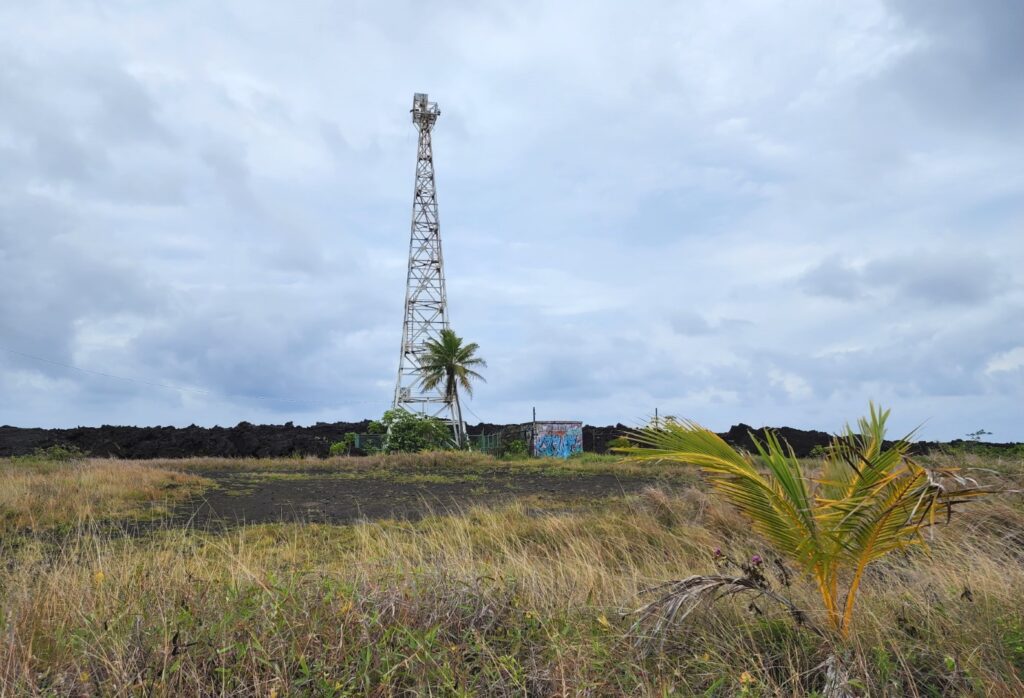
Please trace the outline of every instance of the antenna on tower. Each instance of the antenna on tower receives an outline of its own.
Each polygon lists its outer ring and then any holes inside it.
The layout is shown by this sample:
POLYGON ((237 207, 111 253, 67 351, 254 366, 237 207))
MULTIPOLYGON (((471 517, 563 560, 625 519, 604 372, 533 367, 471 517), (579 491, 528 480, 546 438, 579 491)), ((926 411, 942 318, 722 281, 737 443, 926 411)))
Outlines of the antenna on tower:
POLYGON ((418 143, 404 318, 400 358, 393 407, 419 412, 444 419, 453 427, 457 441, 461 444, 465 430, 458 404, 447 397, 441 387, 435 390, 423 390, 420 360, 426 350, 425 341, 439 339, 441 330, 449 328, 445 281, 432 153, 431 131, 441 112, 436 103, 428 101, 428 94, 416 93, 413 100, 412 120, 418 131, 418 143))

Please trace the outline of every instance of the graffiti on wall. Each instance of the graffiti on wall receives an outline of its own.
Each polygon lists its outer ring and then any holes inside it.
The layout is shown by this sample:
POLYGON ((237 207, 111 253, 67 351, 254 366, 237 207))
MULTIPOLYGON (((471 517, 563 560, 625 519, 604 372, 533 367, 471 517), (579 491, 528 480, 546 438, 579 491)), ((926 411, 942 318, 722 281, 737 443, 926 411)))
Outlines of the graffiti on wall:
POLYGON ((582 422, 537 422, 533 438, 533 452, 535 456, 546 457, 557 457, 566 458, 575 453, 583 452, 582 422))

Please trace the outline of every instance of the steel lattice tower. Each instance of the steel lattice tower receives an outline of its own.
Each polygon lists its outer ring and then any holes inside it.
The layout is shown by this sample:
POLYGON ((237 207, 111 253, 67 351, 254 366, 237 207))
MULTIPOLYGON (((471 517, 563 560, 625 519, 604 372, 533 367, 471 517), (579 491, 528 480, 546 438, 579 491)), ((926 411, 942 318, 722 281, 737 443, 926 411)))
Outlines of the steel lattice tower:
POLYGON ((400 359, 393 406, 442 418, 452 424, 458 439, 465 433, 458 403, 446 398, 442 389, 426 392, 421 385, 420 358, 425 351, 424 342, 439 338, 441 330, 449 327, 447 310, 446 289, 432 153, 431 131, 441 112, 436 103, 429 102, 427 94, 415 93, 411 118, 418 131, 418 144, 404 318, 400 359))

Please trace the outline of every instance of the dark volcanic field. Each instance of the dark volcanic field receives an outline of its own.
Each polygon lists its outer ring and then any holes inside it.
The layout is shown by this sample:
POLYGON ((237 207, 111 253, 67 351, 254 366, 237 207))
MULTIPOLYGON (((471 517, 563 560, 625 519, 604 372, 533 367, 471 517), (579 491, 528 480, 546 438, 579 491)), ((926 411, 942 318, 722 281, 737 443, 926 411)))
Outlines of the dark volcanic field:
MULTIPOLYGON (((30 454, 37 449, 57 445, 75 446, 93 456, 136 459, 192 457, 286 457, 294 455, 327 456, 331 442, 340 441, 347 432, 366 433, 370 420, 354 423, 321 423, 308 427, 295 426, 291 423, 280 425, 256 425, 244 422, 232 427, 133 427, 111 426, 51 429, 0 427, 0 457, 30 454)), ((607 453, 607 442, 628 428, 620 424, 606 427, 584 426, 583 443, 585 452, 607 453)), ((779 431, 801 455, 809 452, 816 445, 826 445, 830 436, 823 432, 783 429, 779 431)), ((749 427, 741 424, 722 435, 733 443, 749 445, 749 427)), ((483 423, 468 427, 471 434, 500 432, 505 426, 483 423)))
MULTIPOLYGON (((355 423, 321 423, 308 427, 295 426, 291 423, 280 425, 255 425, 245 422, 233 427, 123 427, 117 426, 81 427, 70 429, 46 429, 0 426, 0 457, 32 454, 37 449, 57 445, 74 446, 93 456, 132 459, 168 458, 203 456, 235 458, 254 457, 285 457, 295 455, 327 456, 331 443, 342 439, 347 432, 365 433, 370 420, 355 423)), ((807 431, 783 427, 775 430, 801 458, 807 456, 815 446, 825 446, 831 435, 820 431, 807 431)), ((583 445, 585 452, 607 453, 607 442, 627 429, 623 424, 603 427, 584 426, 583 445)), ((721 435, 733 445, 751 448, 750 434, 753 428, 740 423, 721 435)), ((468 428, 471 434, 500 432, 504 425, 482 423, 468 428)), ((919 450, 926 451, 939 446, 931 442, 919 442, 919 450)), ((1013 444, 985 444, 993 448, 1011 448, 1013 444)))
POLYGON ((651 485, 672 486, 652 478, 622 476, 606 473, 555 474, 535 473, 512 473, 507 470, 467 474, 458 470, 440 468, 433 479, 417 479, 418 471, 391 472, 384 476, 338 477, 335 473, 321 471, 257 472, 217 471, 200 473, 216 482, 215 487, 179 506, 171 517, 175 524, 204 529, 253 523, 290 522, 344 524, 362 520, 392 519, 415 520, 425 515, 462 511, 474 505, 489 504, 527 497, 548 506, 593 501, 605 497, 633 493, 651 485))

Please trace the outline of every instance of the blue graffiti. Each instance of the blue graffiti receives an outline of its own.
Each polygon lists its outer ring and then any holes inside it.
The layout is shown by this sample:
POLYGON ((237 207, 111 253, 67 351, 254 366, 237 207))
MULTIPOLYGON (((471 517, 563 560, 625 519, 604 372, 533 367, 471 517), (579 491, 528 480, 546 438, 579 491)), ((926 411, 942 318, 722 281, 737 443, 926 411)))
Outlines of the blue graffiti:
POLYGON ((571 454, 582 452, 582 424, 537 424, 537 432, 534 437, 534 452, 535 456, 568 458, 571 454))

